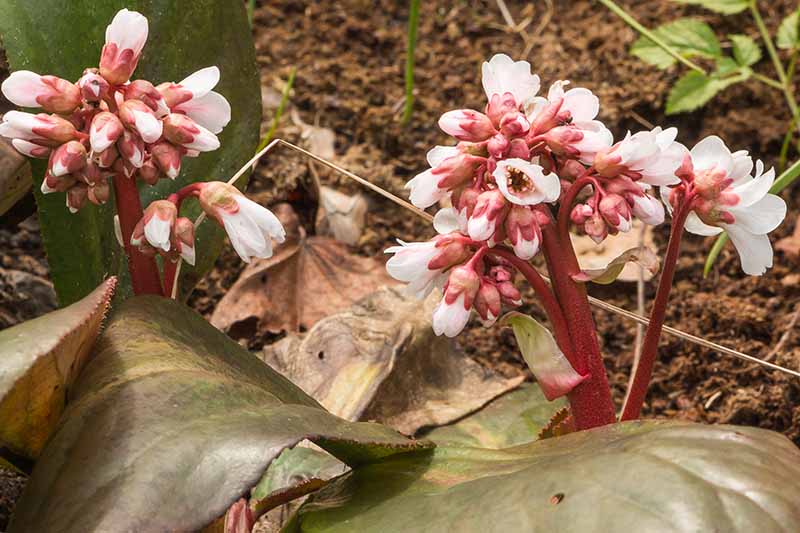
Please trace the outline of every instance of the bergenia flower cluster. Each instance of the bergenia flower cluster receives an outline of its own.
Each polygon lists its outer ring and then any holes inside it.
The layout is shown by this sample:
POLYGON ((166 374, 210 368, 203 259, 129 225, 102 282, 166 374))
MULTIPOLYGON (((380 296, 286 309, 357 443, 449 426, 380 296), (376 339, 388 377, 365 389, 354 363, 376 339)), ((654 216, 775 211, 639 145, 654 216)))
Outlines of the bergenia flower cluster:
POLYGON ((739 251, 746 274, 762 274, 772 261, 772 250, 766 235, 785 217, 786 203, 768 192, 775 172, 763 172, 763 164, 757 163, 755 177, 751 176, 753 161, 744 151, 731 154, 719 138, 709 137, 690 151, 677 141, 676 128, 629 133, 616 143, 610 130, 598 119, 599 99, 586 88, 571 88, 568 81, 555 81, 545 97, 539 96, 540 78, 531 72, 530 64, 498 53, 482 66, 482 80, 487 102, 483 112, 466 108, 447 112, 439 119, 439 127, 458 141, 454 146, 436 146, 426 154, 430 168, 407 182, 412 204, 423 209, 438 203, 451 204, 437 212, 434 225, 440 235, 425 243, 403 243, 389 249, 388 273, 409 285, 409 291, 423 297, 436 287, 443 287, 443 297, 433 314, 434 332, 454 337, 466 326, 473 308, 485 324, 493 324, 504 306, 512 308, 520 304, 520 294, 512 282, 513 265, 498 250, 508 248, 519 260, 530 261, 541 250, 542 230, 558 223, 553 205, 567 211, 563 221, 600 243, 609 235, 630 231, 635 218, 650 226, 662 223, 666 217, 662 197, 668 208, 685 210, 687 231, 707 236, 726 230, 739 251))
MULTIPOLYGON (((156 85, 144 79, 131 80, 148 37, 148 20, 139 13, 123 9, 116 14, 107 30, 98 68, 87 68, 76 83, 53 76, 26 71, 15 71, 2 83, 2 94, 19 107, 42 109, 38 114, 16 111, 6 112, 0 125, 0 135, 9 138, 18 151, 30 157, 49 159, 41 190, 43 194, 66 193, 66 205, 73 214, 90 202, 98 205, 106 202, 111 195, 110 179, 117 176, 154 185, 161 179, 175 180, 180 173, 182 159, 218 149, 220 142, 217 136, 231 120, 231 107, 226 98, 213 90, 220 80, 220 70, 215 66, 203 68, 178 83, 166 82, 156 85)), ((273 215, 244 197, 232 187, 219 182, 193 184, 188 190, 150 204, 130 237, 130 244, 146 255, 161 254, 173 260, 180 256, 191 265, 195 262, 194 227, 190 220, 178 216, 180 201, 187 196, 214 197, 218 200, 201 202, 211 216, 226 228, 238 254, 247 262, 252 257, 268 257, 271 253, 270 236, 282 238, 282 229, 273 215)), ((127 208, 118 202, 118 211, 127 208)))

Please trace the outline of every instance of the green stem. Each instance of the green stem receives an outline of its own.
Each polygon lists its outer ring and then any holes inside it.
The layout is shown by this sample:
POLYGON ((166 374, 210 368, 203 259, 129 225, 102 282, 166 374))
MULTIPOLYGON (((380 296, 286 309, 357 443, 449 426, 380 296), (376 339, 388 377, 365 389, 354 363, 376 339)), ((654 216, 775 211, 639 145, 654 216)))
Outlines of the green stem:
POLYGON ((800 112, 791 87, 790 81, 779 57, 771 37, 758 8, 756 0, 752 0, 749 7, 752 15, 761 35, 768 53, 771 59, 781 84, 785 99, 790 110, 796 127, 800 133, 800 112))
POLYGON ((597 0, 622 19, 627 24, 652 41, 677 60, 692 69, 705 75, 707 74, 704 69, 681 54, 662 40, 646 27, 641 24, 622 8, 612 0, 597 0))
POLYGON ((269 130, 259 144, 255 152, 258 153, 272 140, 277 129, 279 121, 283 114, 288 103, 289 95, 295 79, 296 71, 296 67, 292 67, 287 81, 283 89, 281 99, 272 122, 269 130))
POLYGON ((409 122, 413 111, 414 95, 413 96, 414 85, 415 53, 419 15, 419 0, 410 0, 407 40, 405 77, 405 99, 404 110, 402 118, 402 124, 405 125, 409 122))
POLYGON ((794 132, 794 120, 792 120, 783 140, 779 156, 778 169, 778 173, 781 174, 785 171, 788 154, 789 147, 791 144, 794 132))
POLYGON ((779 82, 769 77, 763 75, 756 72, 752 72, 751 74, 753 78, 769 86, 777 89, 783 91, 783 85, 779 82))

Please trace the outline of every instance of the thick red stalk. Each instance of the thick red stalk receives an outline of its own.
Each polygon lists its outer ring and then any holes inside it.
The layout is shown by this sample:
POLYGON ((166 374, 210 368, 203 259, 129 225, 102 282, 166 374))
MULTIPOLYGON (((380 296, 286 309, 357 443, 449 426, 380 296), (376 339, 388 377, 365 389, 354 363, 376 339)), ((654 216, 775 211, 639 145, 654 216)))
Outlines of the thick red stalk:
POLYGON ((125 252, 128 259, 128 267, 131 277, 134 294, 162 294, 162 287, 158 269, 155 259, 142 254, 138 249, 130 244, 131 236, 136 225, 143 216, 143 212, 139 195, 134 179, 126 177, 119 173, 115 173, 113 179, 115 199, 125 252))
POLYGON ((177 270, 180 259, 177 261, 172 261, 164 257, 163 264, 163 295, 168 298, 172 298, 172 292, 175 281, 175 278, 177 274, 177 270))
POLYGON ((680 204, 678 209, 674 213, 669 242, 658 287, 651 312, 649 324, 644 339, 638 365, 633 369, 634 375, 633 380, 627 394, 620 421, 637 419, 640 415, 652 374, 653 367, 657 356, 658 346, 665 318, 667 304, 672 285, 684 227, 686 218, 691 210, 691 201, 687 200, 680 204))
POLYGON ((511 251, 503 247, 497 247, 489 250, 491 254, 504 258, 509 262, 526 278, 537 294, 552 325, 557 343, 571 364, 576 367, 577 361, 566 321, 560 306, 553 293, 541 276, 529 262, 519 258, 511 251))
POLYGON ((543 247, 555 293, 566 320, 579 365, 574 368, 581 374, 590 374, 590 378, 577 386, 568 394, 571 410, 577 429, 587 429, 614 423, 616 416, 609 385, 596 334, 596 329, 584 284, 573 281, 571 275, 578 272, 579 268, 571 242, 560 243, 555 226, 551 224, 543 227, 543 247))

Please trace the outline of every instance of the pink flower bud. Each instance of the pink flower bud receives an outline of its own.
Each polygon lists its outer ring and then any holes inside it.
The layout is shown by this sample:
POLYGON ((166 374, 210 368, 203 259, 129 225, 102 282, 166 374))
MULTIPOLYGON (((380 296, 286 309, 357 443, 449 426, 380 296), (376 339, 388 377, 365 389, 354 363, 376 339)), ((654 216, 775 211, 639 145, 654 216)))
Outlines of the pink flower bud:
POLYGON ((465 109, 446 112, 439 120, 439 127, 446 133, 460 140, 464 141, 479 142, 487 139, 496 133, 496 131, 490 119, 485 115, 477 111, 465 109))
POLYGON ((80 137, 74 125, 67 120, 56 115, 38 114, 33 114, 16 111, 9 111, 3 117, 3 121, 0 125, 0 135, 11 139, 15 138, 33 142, 40 145, 56 147, 68 141, 75 140, 80 137))
POLYGON ((40 159, 48 159, 52 149, 21 139, 11 139, 12 146, 19 152, 29 157, 40 159))
POLYGON ((95 185, 88 188, 88 200, 95 205, 102 205, 106 203, 110 196, 110 187, 107 180, 102 180, 95 185))
POLYGON ((487 149, 490 155, 496 159, 500 159, 504 158, 507 151, 510 147, 510 141, 505 135, 498 133, 489 139, 487 145, 487 149))
POLYGON ((112 145, 104 151, 99 153, 94 153, 93 161, 101 168, 106 169, 111 168, 119 156, 119 151, 115 145, 112 145))
POLYGON ((107 111, 98 113, 94 116, 91 123, 89 135, 91 148, 95 152, 102 152, 118 141, 124 130, 123 124, 116 115, 107 111))
POLYGON ((659 225, 665 220, 665 212, 663 204, 657 199, 646 194, 640 195, 631 195, 628 199, 629 204, 631 204, 631 208, 632 214, 645 223, 651 225, 659 225))
POLYGON ((124 95, 126 100, 136 99, 141 101, 148 106, 157 118, 162 118, 169 114, 170 110, 163 96, 149 81, 143 80, 135 80, 126 86, 124 90, 124 95))
POLYGON ((83 99, 89 102, 100 102, 108 95, 110 87, 109 83, 93 69, 87 69, 84 74, 77 83, 82 95, 83 99))
POLYGON ((67 190, 66 199, 66 205, 70 212, 74 214, 84 206, 85 206, 88 198, 88 188, 85 184, 77 183, 67 190))
POLYGON ((177 208, 173 202, 166 200, 157 200, 150 203, 145 210, 142 218, 137 225, 131 240, 131 245, 138 246, 141 242, 143 236, 151 246, 164 252, 169 252, 171 248, 171 238, 177 215, 177 208), (141 234, 136 231, 141 223, 141 234))
POLYGON ((171 142, 189 149, 204 152, 216 150, 220 145, 218 138, 212 133, 195 122, 187 116, 179 114, 173 113, 164 118, 164 136, 171 142))
POLYGON ((162 122, 158 120, 152 110, 143 102, 139 100, 125 100, 119 107, 119 116, 124 126, 129 129, 137 133, 145 143, 155 143, 161 136, 163 131, 162 126, 162 122))
POLYGON ((155 185, 161 177, 162 175, 152 158, 146 158, 138 173, 139 177, 146 183, 149 185, 155 185))
POLYGON ((522 304, 521 294, 511 281, 503 281, 505 282, 500 282, 496 285, 501 297, 502 302, 508 305, 514 306, 518 306, 522 304))
POLYGON ((516 205, 511 208, 506 218, 505 225, 508 238, 511 243, 515 253, 521 259, 528 260, 534 257, 538 251, 542 237, 540 228, 536 217, 533 210, 524 206, 516 205))
POLYGON ((94 186, 106 180, 112 173, 102 169, 94 160, 89 160, 85 166, 75 174, 75 177, 84 183, 90 186, 94 186))
POLYGON ((76 85, 66 80, 50 75, 42 76, 29 71, 15 71, 3 83, 1 87, 3 94, 14 104, 23 107, 40 107, 45 111, 49 113, 69 114, 81 105, 81 91, 76 85))
POLYGON ((144 163, 145 155, 145 147, 143 139, 136 134, 126 129, 117 143, 117 146, 122 157, 134 168, 141 168, 144 163))
POLYGON ((598 244, 602 242, 608 235, 608 227, 605 221, 599 212, 595 211, 592 216, 588 218, 584 224, 584 230, 589 237, 598 244))
POLYGON ((71 175, 67 175, 59 177, 54 176, 48 172, 46 172, 42 183, 41 190, 43 194, 48 194, 54 192, 65 192, 71 188, 76 182, 76 178, 71 175))
POLYGON ((459 190, 457 196, 454 196, 453 200, 453 204, 457 207, 457 211, 460 212, 464 211, 468 219, 471 216, 477 203, 479 197, 482 192, 482 190, 478 188, 470 186, 459 190))
POLYGON ((475 309, 487 327, 495 323, 501 312, 502 308, 501 296, 495 284, 486 279, 482 279, 479 289, 473 304, 475 309))
POLYGON ((546 143, 553 152, 558 155, 564 155, 570 157, 574 157, 578 155, 578 150, 572 146, 583 139, 583 134, 579 129, 569 126, 558 126, 548 131, 545 136, 546 143))
POLYGON ((586 204, 577 204, 571 212, 570 217, 573 223, 580 225, 585 223, 594 213, 594 209, 590 205, 586 204))
POLYGON ((433 311, 433 328, 436 335, 444 334, 449 337, 453 337, 462 331, 468 321, 473 301, 480 287, 480 277, 471 265, 467 264, 454 268, 450 273, 442 300, 433 311))
POLYGON ((471 252, 468 246, 468 240, 462 235, 457 233, 438 236, 432 240, 435 244, 436 252, 427 263, 427 268, 431 270, 439 270, 444 271, 457 264, 463 263, 469 256, 471 252))
POLYGON ((494 235, 498 223, 502 223, 503 218, 508 209, 508 205, 502 193, 498 189, 493 189, 481 193, 477 200, 475 208, 468 221, 468 232, 471 238, 477 241, 486 241, 494 235))
POLYGON ((140 55, 148 36, 148 23, 146 18, 139 13, 124 9, 118 12, 107 29, 105 44, 102 50, 100 62, 100 73, 111 85, 121 85, 129 80, 138 63, 140 55))
POLYGON ((511 141, 508 150, 507 157, 511 159, 519 159, 530 160, 531 156, 529 147, 524 139, 517 138, 511 141))
POLYGON ((162 141, 150 147, 150 152, 153 160, 159 170, 169 178, 173 180, 177 178, 180 173, 181 163, 181 149, 174 145, 166 141, 162 141))
POLYGON ((631 226, 631 210, 626 200, 621 196, 614 193, 603 195, 598 206, 598 210, 610 227, 622 232, 626 232, 630 230, 631 226))
POLYGON ((498 94, 493 94, 486 108, 486 114, 489 118, 494 126, 499 129, 501 121, 506 114, 518 112, 518 105, 513 95, 513 94, 507 92, 502 95, 498 94))
POLYGON ((176 221, 174 230, 176 245, 181 257, 190 265, 194 266, 196 257, 195 248, 195 235, 194 224, 190 219, 183 217, 179 217, 176 221))
POLYGON ((157 86, 156 88, 163 97, 166 104, 171 110, 183 103, 190 101, 193 97, 192 91, 186 88, 181 85, 170 82, 166 82, 157 86))
POLYGON ((74 173, 80 170, 86 165, 87 159, 87 151, 83 144, 77 141, 70 141, 58 147, 53 153, 50 158, 49 165, 49 171, 53 176, 58 177, 74 173))
POLYGON ((508 266, 500 265, 495 265, 490 268, 489 273, 489 278, 497 282, 501 282, 508 281, 512 280, 512 272, 508 266))
POLYGON ((500 126, 500 132, 510 138, 525 136, 529 130, 530 126, 529 122, 523 114, 518 112, 519 113, 511 113, 507 114, 502 118, 500 126))
POLYGON ((564 161, 559 172, 559 176, 564 179, 573 180, 573 181, 585 173, 586 167, 576 160, 570 159, 564 161))

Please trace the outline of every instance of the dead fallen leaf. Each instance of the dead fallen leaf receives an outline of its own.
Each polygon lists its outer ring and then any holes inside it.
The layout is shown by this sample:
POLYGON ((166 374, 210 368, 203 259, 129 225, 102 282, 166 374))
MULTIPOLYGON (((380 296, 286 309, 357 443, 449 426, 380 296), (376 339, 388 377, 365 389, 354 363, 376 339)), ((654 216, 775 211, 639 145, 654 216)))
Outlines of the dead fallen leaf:
POLYGON ((799 215, 795 223, 794 230, 792 235, 781 239, 775 242, 775 249, 781 251, 793 259, 800 259, 800 217, 799 215))
POLYGON ((611 260, 608 264, 596 269, 582 269, 580 273, 572 276, 573 280, 584 282, 591 281, 598 284, 609 284, 615 281, 628 264, 634 264, 640 267, 652 277, 657 273, 660 267, 660 260, 650 247, 641 246, 627 250, 611 260))
POLYGON ((320 320, 303 339, 293 334, 264 349, 264 360, 316 399, 330 412, 350 420, 376 420, 411 436, 423 427, 447 424, 481 408, 494 398, 518 386, 524 377, 507 379, 477 364, 457 348, 454 340, 435 336, 431 327, 432 310, 441 295, 432 294, 425 302, 407 297, 395 288, 384 288, 358 302, 349 309, 320 320))
POLYGON ((328 235, 347 245, 356 245, 363 234, 368 204, 364 196, 360 194, 349 195, 325 186, 321 186, 319 192, 319 208, 317 212, 316 229, 318 235, 328 235))
POLYGON ((328 237, 307 236, 304 229, 299 225, 296 214, 288 204, 281 204, 274 209, 287 231, 287 241, 276 246, 274 255, 268 259, 255 261, 246 267, 236 282, 218 304, 211 318, 211 324, 238 339, 273 333, 306 331, 322 318, 348 307, 361 298, 382 286, 398 284, 386 273, 384 262, 351 254, 344 245, 328 237))
MULTIPOLYGON (((645 227, 644 238, 640 244, 640 235, 642 231, 642 222, 634 219, 631 231, 608 236, 602 243, 597 244, 589 236, 572 234, 573 245, 582 270, 588 270, 603 269, 613 260, 630 249, 642 246, 652 249, 656 249, 653 238, 653 231, 652 226, 645 227)), ((639 265, 628 263, 616 279, 620 281, 632 282, 639 280, 639 265)), ((644 269, 643 280, 648 281, 653 278, 653 274, 649 269, 644 269)))

